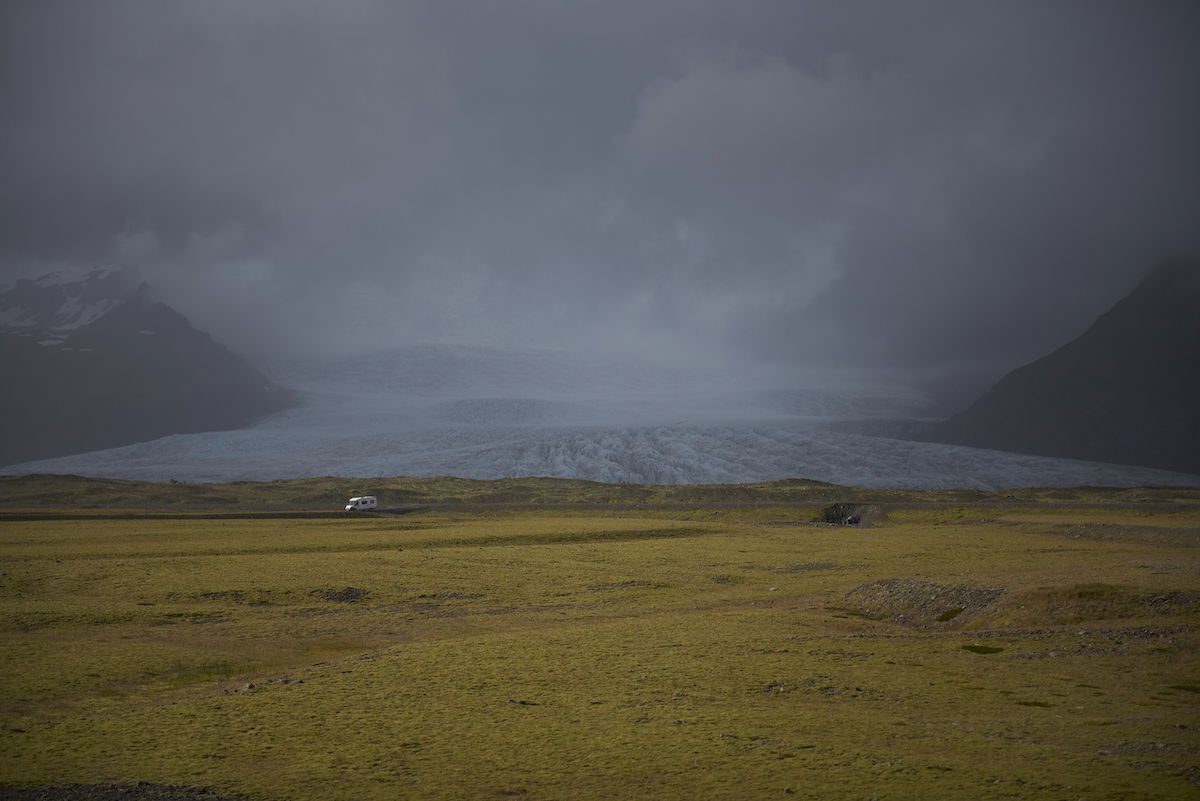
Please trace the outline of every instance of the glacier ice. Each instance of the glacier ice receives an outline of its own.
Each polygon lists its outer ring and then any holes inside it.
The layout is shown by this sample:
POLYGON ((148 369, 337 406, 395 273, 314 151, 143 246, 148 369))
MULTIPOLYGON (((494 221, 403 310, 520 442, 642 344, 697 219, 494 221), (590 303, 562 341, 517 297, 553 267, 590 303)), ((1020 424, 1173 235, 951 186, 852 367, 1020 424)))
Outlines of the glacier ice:
POLYGON ((0 474, 62 473, 146 480, 204 482, 275 479, 322 475, 359 477, 451 475, 478 479, 541 476, 638 483, 733 483, 802 478, 872 488, 1008 488, 1042 486, 1200 486, 1200 476, 1129 466, 1049 458, 908 440, 895 434, 905 428, 880 415, 911 416, 920 401, 910 392, 876 387, 809 390, 764 391, 723 378, 630 371, 551 356, 518 355, 486 349, 422 347, 381 357, 279 367, 274 377, 304 393, 305 403, 245 429, 169 436, 135 445, 3 467, 0 474))

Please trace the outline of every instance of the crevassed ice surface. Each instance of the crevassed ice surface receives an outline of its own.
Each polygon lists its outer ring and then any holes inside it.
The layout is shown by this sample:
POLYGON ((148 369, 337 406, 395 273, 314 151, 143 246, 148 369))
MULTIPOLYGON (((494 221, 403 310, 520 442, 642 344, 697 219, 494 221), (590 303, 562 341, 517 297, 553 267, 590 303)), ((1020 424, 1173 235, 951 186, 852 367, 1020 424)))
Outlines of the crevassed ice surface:
POLYGON ((846 485, 885 488, 973 487, 982 489, 1037 486, 1200 486, 1200 477, 1144 468, 1046 458, 840 432, 804 424, 617 427, 521 426, 448 427, 417 430, 337 431, 307 427, 298 415, 291 426, 271 423, 239 431, 170 436, 147 443, 6 467, 3 474, 64 473, 136 479, 208 482, 328 475, 352 477, 449 475, 483 479, 530 476, 567 477, 609 482, 660 483, 735 483, 802 477, 846 485))

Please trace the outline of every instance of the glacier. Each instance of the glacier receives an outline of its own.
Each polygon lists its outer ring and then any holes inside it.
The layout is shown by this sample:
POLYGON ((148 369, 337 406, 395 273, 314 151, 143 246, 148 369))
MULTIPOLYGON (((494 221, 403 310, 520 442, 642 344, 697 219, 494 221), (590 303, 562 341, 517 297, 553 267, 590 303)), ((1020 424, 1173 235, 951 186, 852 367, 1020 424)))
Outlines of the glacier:
POLYGON ((1200 486, 1200 477, 1146 468, 1047 458, 956 446, 941 445, 835 430, 816 422, 626 427, 578 426, 455 426, 436 428, 385 428, 386 421, 372 419, 344 420, 330 426, 300 410, 243 430, 171 436, 130 446, 0 468, 2 474, 60 473, 158 481, 216 482, 318 476, 367 477, 451 475, 478 479, 541 476, 624 483, 743 483, 796 477, 867 488, 968 488, 993 489, 1041 486, 1200 486))
POLYGON ((280 479, 324 475, 356 478, 447 475, 480 479, 540 476, 611 482, 670 484, 740 483, 799 478, 870 488, 974 488, 986 490, 1041 486, 1200 486, 1200 476, 1132 466, 1049 458, 905 439, 922 428, 920 396, 904 388, 848 382, 817 387, 811 376, 787 386, 767 386, 742 374, 681 372, 623 365, 551 352, 525 352, 461 346, 420 346, 384 354, 276 365, 271 377, 301 393, 303 403, 244 429, 169 436, 129 446, 5 466, 0 474, 56 473, 158 481, 214 482, 280 479))

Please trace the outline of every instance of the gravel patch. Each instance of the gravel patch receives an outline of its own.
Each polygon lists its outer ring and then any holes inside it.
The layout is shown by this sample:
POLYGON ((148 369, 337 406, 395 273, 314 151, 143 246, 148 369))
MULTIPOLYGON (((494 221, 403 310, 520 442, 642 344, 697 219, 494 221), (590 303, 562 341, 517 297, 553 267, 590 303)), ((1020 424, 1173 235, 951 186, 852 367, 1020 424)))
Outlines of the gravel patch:
POLYGON ((889 619, 902 624, 918 626, 961 624, 965 620, 992 604, 1005 593, 1005 589, 960 585, 943 585, 923 580, 891 578, 863 584, 847 593, 846 598, 851 607, 871 617, 889 619))

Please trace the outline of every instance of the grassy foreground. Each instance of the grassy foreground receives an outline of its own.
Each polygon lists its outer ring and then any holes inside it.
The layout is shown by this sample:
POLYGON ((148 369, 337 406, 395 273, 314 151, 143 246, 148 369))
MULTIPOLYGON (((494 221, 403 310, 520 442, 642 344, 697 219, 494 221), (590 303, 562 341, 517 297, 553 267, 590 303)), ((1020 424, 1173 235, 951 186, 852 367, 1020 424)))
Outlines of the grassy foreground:
POLYGON ((398 799, 928 799, 1174 799, 1200 796, 1200 491, 1072 489, 1010 493, 884 493, 799 482, 723 487, 657 488, 546 481, 475 482, 441 479, 188 486, 37 477, 0 480, 0 786, 135 782, 198 786, 274 801, 398 799), (401 516, 314 515, 357 489, 416 509, 401 516), (867 526, 832 526, 810 522, 835 500, 871 505, 867 526))

